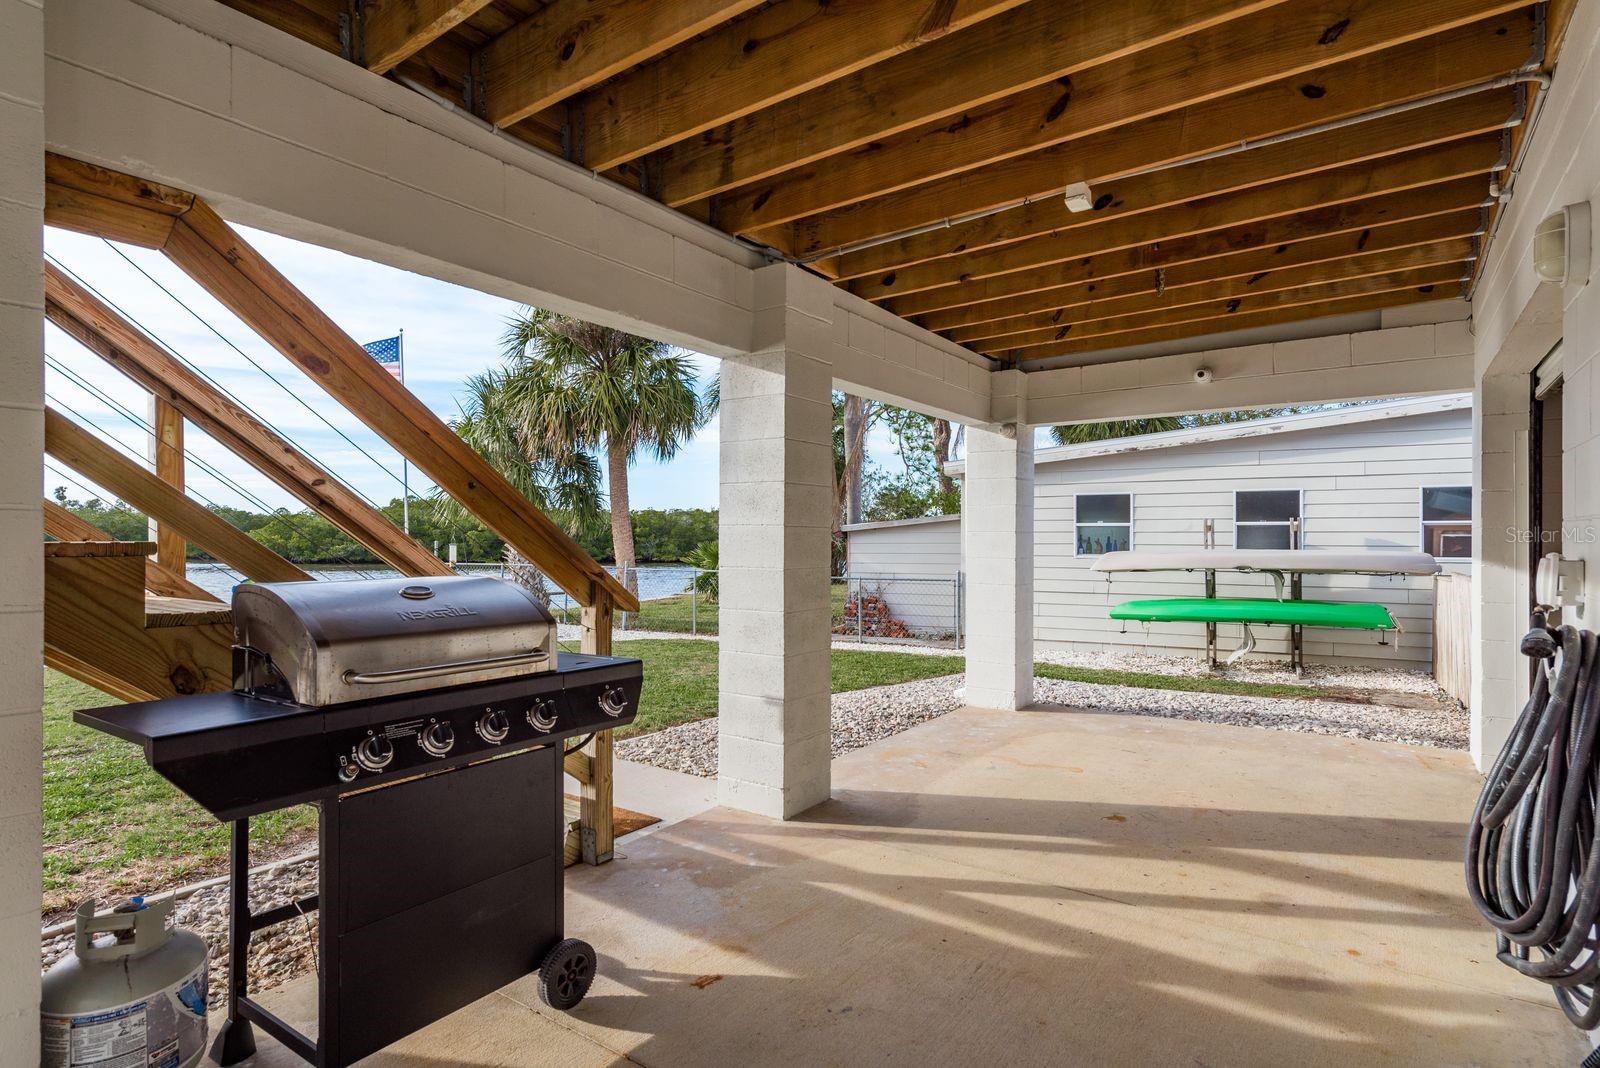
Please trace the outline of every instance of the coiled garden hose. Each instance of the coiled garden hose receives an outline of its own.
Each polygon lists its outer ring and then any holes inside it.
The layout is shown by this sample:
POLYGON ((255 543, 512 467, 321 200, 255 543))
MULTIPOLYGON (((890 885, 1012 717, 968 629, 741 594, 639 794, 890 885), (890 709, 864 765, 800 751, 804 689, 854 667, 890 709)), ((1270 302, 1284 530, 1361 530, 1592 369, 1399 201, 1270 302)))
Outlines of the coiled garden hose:
POLYGON ((1595 927, 1600 910, 1600 830, 1596 817, 1600 772, 1596 744, 1600 729, 1600 638, 1567 625, 1553 630, 1538 613, 1520 649, 1539 665, 1532 693, 1488 775, 1469 828, 1465 865, 1467 886, 1473 904, 1497 932, 1497 959, 1519 972, 1549 984, 1569 1021, 1588 1030, 1600 1023, 1600 1002, 1595 995, 1600 969, 1600 936, 1595 927))

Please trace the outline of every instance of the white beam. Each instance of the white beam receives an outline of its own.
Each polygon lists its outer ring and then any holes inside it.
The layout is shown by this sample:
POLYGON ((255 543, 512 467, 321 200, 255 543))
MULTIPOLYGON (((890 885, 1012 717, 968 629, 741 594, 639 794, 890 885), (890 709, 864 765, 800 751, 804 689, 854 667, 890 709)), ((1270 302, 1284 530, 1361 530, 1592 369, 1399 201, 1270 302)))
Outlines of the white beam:
POLYGON ((1025 421, 1037 425, 1106 420, 1455 392, 1472 388, 1472 342, 1467 323, 1460 321, 1391 328, 1028 373, 1025 421), (1196 382, 1196 373, 1203 368, 1212 372, 1209 382, 1196 382))

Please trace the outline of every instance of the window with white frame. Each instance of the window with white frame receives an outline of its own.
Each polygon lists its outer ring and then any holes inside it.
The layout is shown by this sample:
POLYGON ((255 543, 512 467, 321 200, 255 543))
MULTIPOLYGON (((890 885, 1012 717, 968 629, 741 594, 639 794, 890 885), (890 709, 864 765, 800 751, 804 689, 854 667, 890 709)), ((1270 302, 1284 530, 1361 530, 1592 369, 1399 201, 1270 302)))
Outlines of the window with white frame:
POLYGON ((1081 556, 1098 555, 1106 552, 1128 550, 1131 546, 1131 494, 1078 494, 1075 501, 1076 554, 1081 556))
POLYGON ((1472 491, 1470 486, 1426 486, 1421 488, 1422 550, 1438 558, 1449 559, 1470 559, 1472 555, 1472 534, 1471 525, 1472 491))
POLYGON ((1295 549, 1294 525, 1301 520, 1301 491, 1297 489, 1237 491, 1235 495, 1235 547, 1239 549, 1295 549))

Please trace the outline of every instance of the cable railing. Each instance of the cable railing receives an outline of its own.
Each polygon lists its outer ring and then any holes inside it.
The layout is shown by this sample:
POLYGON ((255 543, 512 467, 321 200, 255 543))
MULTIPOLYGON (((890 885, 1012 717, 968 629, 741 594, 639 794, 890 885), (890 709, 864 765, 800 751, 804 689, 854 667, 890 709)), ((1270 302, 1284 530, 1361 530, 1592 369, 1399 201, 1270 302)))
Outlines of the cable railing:
MULTIPOLYGON (((248 353, 112 242, 103 242, 135 270, 253 368, 265 376, 300 406, 400 486, 403 494, 407 492, 405 480, 314 407, 299 393, 248 353)), ((117 312, 162 348, 168 354, 203 379, 232 403, 301 451, 310 453, 293 436, 268 419, 202 367, 184 356, 148 325, 69 268, 52 254, 46 252, 46 259, 88 292, 117 312)), ((380 505, 351 482, 336 472, 329 472, 345 487, 375 509, 381 509, 380 505)), ((412 500, 422 500, 413 493, 412 500)))
MULTIPOLYGON (((242 484, 190 449, 182 450, 186 462, 191 462, 204 473, 237 495, 242 500, 268 517, 265 526, 280 524, 299 537, 308 538, 311 533, 302 526, 291 513, 273 507, 242 484)), ((72 371, 47 352, 47 363, 94 398, 99 400, 145 433, 155 437, 155 429, 148 420, 72 371)), ((56 406, 71 415, 141 463, 145 458, 92 419, 47 393, 47 398, 55 402, 56 406)), ((184 490, 215 510, 223 507, 189 484, 184 490)), ((357 569, 365 568, 365 563, 342 553, 336 562, 357 569)), ((158 440, 159 447, 171 448, 158 440)), ((361 577, 370 577, 370 573, 361 572, 361 577)))

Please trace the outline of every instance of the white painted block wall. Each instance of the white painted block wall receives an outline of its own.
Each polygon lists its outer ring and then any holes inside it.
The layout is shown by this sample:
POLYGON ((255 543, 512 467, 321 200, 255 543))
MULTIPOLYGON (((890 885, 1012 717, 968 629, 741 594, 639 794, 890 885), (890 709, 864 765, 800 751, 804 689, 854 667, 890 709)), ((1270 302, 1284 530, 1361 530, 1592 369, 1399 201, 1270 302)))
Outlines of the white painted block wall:
POLYGON ((44 124, 44 14, 39 0, 0 0, 0 453, 6 460, 0 467, 0 597, 0 1064, 15 1065, 38 1063, 38 931, 41 877, 42 649, 42 530, 40 476, 42 459, 43 325, 42 229, 44 124))
MULTIPOLYGON (((1479 419, 1479 558, 1475 618, 1472 756, 1481 769, 1494 760, 1519 710, 1527 690, 1527 663, 1516 650, 1528 622, 1527 549, 1518 535, 1527 529, 1529 373, 1556 341, 1561 340, 1564 380, 1562 411, 1564 554, 1587 561, 1585 612, 1569 612, 1564 621, 1600 630, 1600 415, 1600 271, 1562 287, 1540 282, 1531 266, 1532 233, 1540 220, 1567 205, 1585 201, 1600 219, 1600 2, 1577 3, 1561 53, 1559 66, 1528 144, 1511 200, 1502 211, 1472 303, 1479 419)), ((1591 263, 1600 264, 1600 240, 1590 231, 1591 263)))

